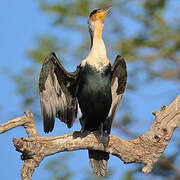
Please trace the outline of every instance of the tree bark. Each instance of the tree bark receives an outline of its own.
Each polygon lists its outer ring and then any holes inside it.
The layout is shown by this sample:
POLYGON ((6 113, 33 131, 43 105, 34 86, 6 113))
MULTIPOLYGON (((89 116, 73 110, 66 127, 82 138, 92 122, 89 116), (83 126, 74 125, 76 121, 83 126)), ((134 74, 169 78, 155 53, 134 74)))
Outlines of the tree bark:
POLYGON ((174 131, 178 126, 180 122, 180 95, 168 106, 162 106, 161 111, 154 111, 155 119, 151 127, 146 133, 141 135, 137 138, 132 140, 125 140, 117 136, 104 134, 103 138, 98 132, 83 132, 85 133, 76 132, 69 134, 61 136, 51 137, 45 137, 39 136, 38 132, 34 124, 33 120, 33 116, 30 111, 26 111, 26 116, 19 117, 11 120, 4 124, 0 126, 0 134, 18 126, 24 126, 29 138, 12 139, 15 147, 17 151, 22 152, 22 156, 21 157, 24 162, 23 168, 21 170, 21 180, 30 180, 33 173, 36 167, 38 167, 42 160, 47 156, 49 156, 59 152, 68 151, 73 151, 81 149, 98 150, 102 151, 107 152, 120 158, 125 164, 132 163, 141 163, 145 165, 141 171, 146 174, 150 173, 154 165, 158 160, 164 151, 170 140, 174 131))

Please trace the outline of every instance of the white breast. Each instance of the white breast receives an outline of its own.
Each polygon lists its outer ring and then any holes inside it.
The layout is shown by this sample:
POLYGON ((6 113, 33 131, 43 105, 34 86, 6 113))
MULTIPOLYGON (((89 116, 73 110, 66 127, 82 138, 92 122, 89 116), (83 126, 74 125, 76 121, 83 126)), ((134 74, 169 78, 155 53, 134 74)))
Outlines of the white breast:
POLYGON ((101 38, 101 40, 94 42, 90 52, 87 58, 82 61, 81 66, 84 66, 86 63, 94 67, 98 70, 101 71, 110 63, 107 57, 106 50, 103 40, 101 38))

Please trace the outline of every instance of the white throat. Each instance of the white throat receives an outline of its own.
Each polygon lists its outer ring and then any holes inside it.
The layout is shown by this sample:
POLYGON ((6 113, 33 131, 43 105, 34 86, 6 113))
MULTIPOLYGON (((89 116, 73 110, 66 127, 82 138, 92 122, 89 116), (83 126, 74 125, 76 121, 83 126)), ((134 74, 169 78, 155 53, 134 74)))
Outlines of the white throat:
POLYGON ((95 67, 96 69, 100 71, 104 69, 104 67, 105 67, 109 64, 109 60, 108 60, 106 52, 106 48, 102 38, 102 33, 103 25, 102 25, 98 27, 98 25, 97 24, 97 28, 96 28, 94 33, 93 42, 90 52, 88 56, 82 63, 82 65, 85 65, 86 63, 90 64, 90 65, 95 67))

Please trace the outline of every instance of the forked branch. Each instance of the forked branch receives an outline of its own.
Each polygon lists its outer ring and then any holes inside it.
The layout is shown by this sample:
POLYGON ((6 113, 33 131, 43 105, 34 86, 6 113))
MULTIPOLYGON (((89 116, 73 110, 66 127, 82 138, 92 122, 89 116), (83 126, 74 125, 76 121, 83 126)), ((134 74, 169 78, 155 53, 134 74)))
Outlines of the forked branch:
POLYGON ((18 126, 24 126, 29 137, 27 138, 13 139, 14 145, 18 151, 22 152, 22 160, 24 160, 24 165, 21 171, 21 180, 30 180, 33 173, 36 167, 38 167, 41 162, 45 157, 59 152, 79 150, 80 149, 99 150, 107 152, 120 158, 125 164, 132 163, 141 163, 145 165, 142 171, 146 174, 150 173, 154 165, 158 160, 164 151, 170 140, 174 131, 178 126, 180 122, 180 95, 168 106, 163 106, 160 111, 154 111, 155 119, 152 125, 148 131, 144 134, 140 135, 138 138, 128 141, 113 135, 107 136, 105 133, 103 137, 101 137, 98 132, 91 133, 89 132, 82 133, 78 132, 61 136, 51 137, 43 137, 39 136, 33 121, 33 114, 29 111, 26 112, 26 116, 19 117, 9 121, 1 126, 0 127, 0 134, 8 130, 18 126))

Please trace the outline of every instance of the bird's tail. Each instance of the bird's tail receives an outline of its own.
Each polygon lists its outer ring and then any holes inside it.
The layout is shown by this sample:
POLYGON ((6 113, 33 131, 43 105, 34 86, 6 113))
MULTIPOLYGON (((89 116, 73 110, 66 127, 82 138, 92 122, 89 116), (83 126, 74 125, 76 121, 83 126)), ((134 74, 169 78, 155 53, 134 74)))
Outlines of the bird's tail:
POLYGON ((105 176, 107 167, 107 163, 109 158, 109 153, 107 153, 100 151, 90 150, 88 151, 89 153, 89 157, 91 168, 92 166, 93 171, 96 175, 97 176, 105 176))

